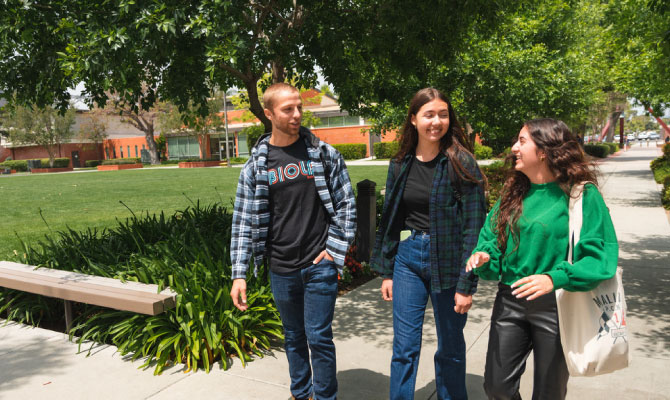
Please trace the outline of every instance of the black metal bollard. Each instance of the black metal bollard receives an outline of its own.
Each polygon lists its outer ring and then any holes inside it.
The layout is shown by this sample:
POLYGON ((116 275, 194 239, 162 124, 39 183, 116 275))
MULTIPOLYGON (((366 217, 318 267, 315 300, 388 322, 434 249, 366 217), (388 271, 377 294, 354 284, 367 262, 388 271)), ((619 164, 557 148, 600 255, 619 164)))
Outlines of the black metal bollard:
POLYGON ((356 236, 357 240, 356 259, 361 262, 369 262, 372 249, 374 245, 376 229, 376 198, 375 191, 376 183, 367 179, 357 183, 357 231, 356 236))

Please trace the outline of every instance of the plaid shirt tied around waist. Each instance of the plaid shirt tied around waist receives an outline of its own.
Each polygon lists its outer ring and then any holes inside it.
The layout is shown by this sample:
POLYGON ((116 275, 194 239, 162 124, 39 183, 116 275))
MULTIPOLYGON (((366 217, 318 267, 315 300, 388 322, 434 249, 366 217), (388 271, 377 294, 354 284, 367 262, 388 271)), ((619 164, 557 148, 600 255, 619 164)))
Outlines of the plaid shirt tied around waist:
MULTIPOLYGON (((486 217, 486 203, 482 185, 468 181, 452 182, 452 177, 456 177, 452 164, 447 155, 441 153, 438 157, 441 157, 436 167, 429 199, 431 291, 437 292, 455 287, 457 292, 464 294, 475 294, 477 286, 478 278, 473 272, 465 273, 465 264, 477 242, 479 233, 486 217)), ((398 161, 392 159, 388 170, 384 208, 371 261, 372 268, 386 278, 392 278, 395 258, 399 242, 399 233, 405 227, 400 207, 411 164, 415 158, 414 154, 407 154, 397 167, 398 161)), ((464 168, 479 180, 483 178, 474 158, 469 155, 464 154, 459 159, 464 168)))

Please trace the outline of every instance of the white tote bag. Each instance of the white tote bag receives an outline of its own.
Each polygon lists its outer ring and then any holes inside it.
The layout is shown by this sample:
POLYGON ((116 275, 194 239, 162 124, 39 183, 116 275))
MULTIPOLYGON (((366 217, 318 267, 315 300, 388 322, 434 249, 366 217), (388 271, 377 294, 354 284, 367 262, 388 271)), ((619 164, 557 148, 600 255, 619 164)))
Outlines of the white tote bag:
MULTIPOLYGON (((556 295, 561 341, 570 376, 594 376, 608 373, 628 367, 631 357, 629 346, 630 337, 626 323, 626 306, 622 281, 622 268, 618 267, 614 277, 600 283, 595 289, 585 292, 571 292, 560 289, 555 291, 556 295)), ((582 224, 582 198, 583 184, 573 187, 573 194, 570 199, 570 231, 571 239, 568 260, 573 263, 573 244, 578 242, 582 224)))

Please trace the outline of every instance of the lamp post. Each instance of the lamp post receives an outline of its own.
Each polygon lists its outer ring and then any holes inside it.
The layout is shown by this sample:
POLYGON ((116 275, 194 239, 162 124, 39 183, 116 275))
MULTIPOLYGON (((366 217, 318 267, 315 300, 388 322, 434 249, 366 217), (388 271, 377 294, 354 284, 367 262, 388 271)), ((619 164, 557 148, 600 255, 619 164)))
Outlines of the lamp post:
POLYGON ((619 148, 626 150, 626 149, 623 145, 624 142, 623 137, 623 113, 621 113, 621 114, 619 117, 619 148))
POLYGON ((227 90, 228 89, 224 90, 224 124, 225 136, 226 158, 227 166, 231 168, 230 153, 229 148, 228 129, 227 108, 227 90))

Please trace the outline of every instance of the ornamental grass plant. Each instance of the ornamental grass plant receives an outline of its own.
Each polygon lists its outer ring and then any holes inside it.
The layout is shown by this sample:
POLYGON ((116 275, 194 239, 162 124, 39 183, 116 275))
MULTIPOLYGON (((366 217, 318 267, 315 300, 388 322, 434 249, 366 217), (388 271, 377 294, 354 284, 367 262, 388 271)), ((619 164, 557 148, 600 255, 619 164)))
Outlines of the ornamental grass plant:
MULTIPOLYGON (((271 340, 283 338, 278 312, 273 302, 265 267, 260 265, 257 277, 248 278, 248 311, 242 313, 234 307, 229 294, 232 281, 229 248, 232 217, 220 203, 207 206, 196 204, 171 216, 160 214, 132 216, 111 229, 76 231, 68 229, 47 237, 33 245, 24 244, 25 256, 17 261, 32 265, 158 285, 160 291, 168 286, 177 293, 175 308, 155 316, 150 316, 75 303, 75 319, 69 336, 81 346, 90 344, 89 352, 96 342, 116 345, 121 355, 130 355, 132 360, 144 358, 143 369, 155 364, 154 374, 160 374, 166 367, 179 363, 185 364, 187 371, 203 368, 208 372, 213 364, 220 361, 223 368, 228 368, 232 357, 238 357, 244 365, 253 355, 262 356, 271 346, 271 340)), ((9 290, 0 293, 0 315, 8 319, 37 325, 53 323, 62 317, 62 301, 9 290)))

